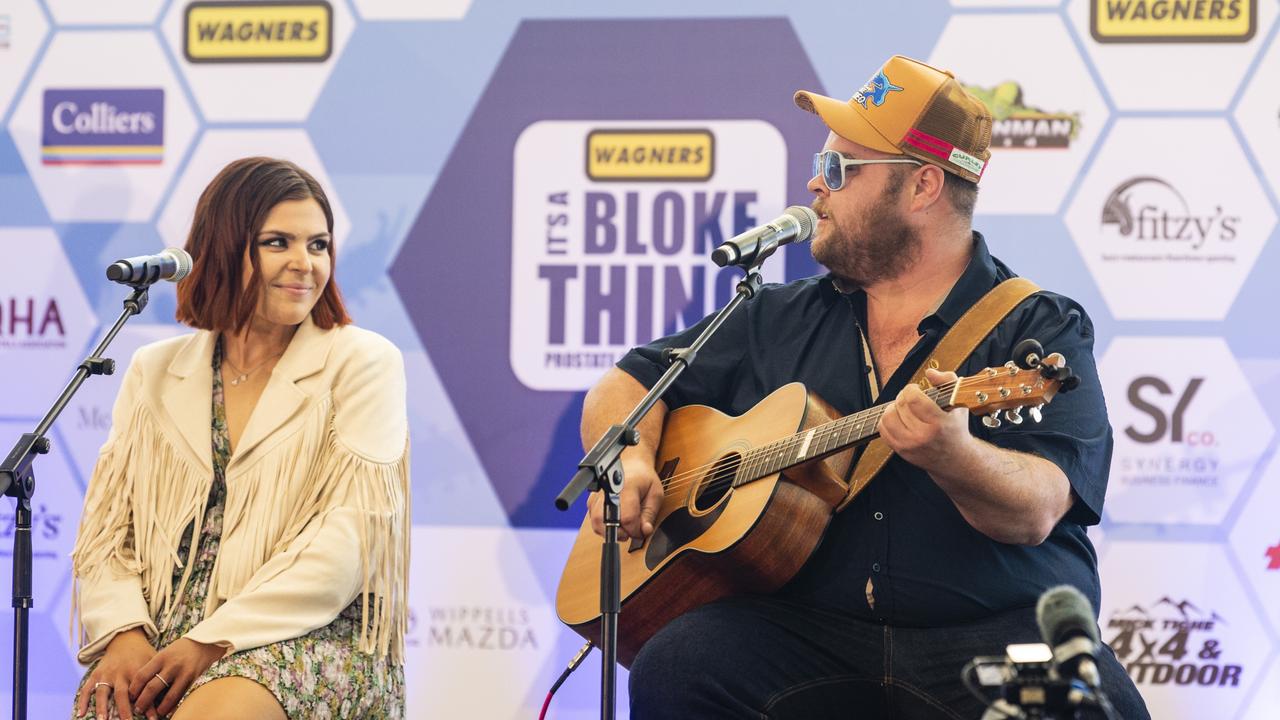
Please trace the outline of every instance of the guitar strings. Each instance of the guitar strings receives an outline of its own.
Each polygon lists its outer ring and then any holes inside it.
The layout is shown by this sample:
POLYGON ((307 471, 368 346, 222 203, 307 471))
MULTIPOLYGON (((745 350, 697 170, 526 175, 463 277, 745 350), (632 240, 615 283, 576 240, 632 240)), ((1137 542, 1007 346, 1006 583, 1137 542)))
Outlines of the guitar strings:
MULTIPOLYGON (((810 445, 819 445, 853 427, 856 420, 860 436, 868 421, 874 420, 874 428, 893 403, 882 404, 835 420, 807 431, 750 450, 743 454, 738 463, 726 463, 720 469, 715 466, 722 464, 722 459, 672 475, 664 485, 664 491, 680 490, 705 476, 709 469, 715 470, 705 483, 705 490, 716 490, 735 481, 741 469, 749 465, 775 456, 784 457, 796 451, 807 435, 813 430, 810 445)), ((958 383, 948 382, 925 391, 926 395, 937 404, 944 394, 949 395, 958 383)), ((774 473, 766 473, 746 480, 753 481, 774 473)))

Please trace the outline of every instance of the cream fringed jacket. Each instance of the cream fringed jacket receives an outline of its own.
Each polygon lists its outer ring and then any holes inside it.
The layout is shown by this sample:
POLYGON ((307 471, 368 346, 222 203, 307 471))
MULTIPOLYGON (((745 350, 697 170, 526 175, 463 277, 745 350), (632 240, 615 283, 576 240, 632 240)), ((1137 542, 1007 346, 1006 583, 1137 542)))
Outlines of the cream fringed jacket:
MULTIPOLYGON (((361 650, 401 658, 407 617, 409 494, 405 376, 400 352, 382 336, 351 326, 321 331, 309 319, 301 325, 271 376, 227 466, 224 527, 202 620, 185 637, 226 647, 228 654, 299 636, 327 624, 359 596, 363 612, 361 650)), ((172 579, 176 568, 183 568, 180 588, 185 588, 197 540, 186 557, 178 557, 181 536, 190 523, 192 536, 198 539, 213 476, 211 438, 212 360, 217 334, 203 331, 145 346, 134 355, 117 399, 108 440, 101 450, 88 491, 73 558, 82 664, 94 661, 118 632, 141 626, 154 641, 158 622, 179 605, 172 579)))

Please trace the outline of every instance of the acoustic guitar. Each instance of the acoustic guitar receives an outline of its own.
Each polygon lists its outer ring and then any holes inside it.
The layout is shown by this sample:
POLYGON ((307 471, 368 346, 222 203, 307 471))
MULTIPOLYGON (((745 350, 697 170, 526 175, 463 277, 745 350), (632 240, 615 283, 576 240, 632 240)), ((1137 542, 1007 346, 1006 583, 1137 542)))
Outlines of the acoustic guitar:
MULTIPOLYGON (((663 626, 681 614, 725 596, 744 593, 767 594, 781 587, 797 573, 819 542, 832 516, 851 489, 846 483, 855 448, 878 437, 878 423, 888 403, 843 417, 798 382, 779 388, 742 415, 733 417, 701 405, 683 407, 668 413, 654 463, 665 492, 651 535, 645 542, 634 539, 621 555, 621 612, 619 618, 618 659, 627 668, 645 642, 663 626)), ((925 391, 942 409, 967 408, 989 426, 1023 422, 1022 408, 1038 423, 1042 406, 1079 383, 1059 353, 1042 358, 1032 354, 1020 366, 1012 362, 925 391)), ((602 540, 584 519, 558 585, 556 607, 559 618, 584 638, 599 641, 600 609, 600 556, 602 540)))

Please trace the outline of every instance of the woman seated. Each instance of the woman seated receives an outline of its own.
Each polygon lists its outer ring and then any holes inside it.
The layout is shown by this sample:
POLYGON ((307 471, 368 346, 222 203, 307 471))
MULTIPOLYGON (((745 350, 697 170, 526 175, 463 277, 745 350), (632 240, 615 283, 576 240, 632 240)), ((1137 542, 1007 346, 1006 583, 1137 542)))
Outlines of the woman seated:
POLYGON ((326 194, 311 175, 287 161, 256 157, 234 161, 219 173, 199 198, 186 248, 193 258, 192 275, 179 283, 177 318, 198 332, 145 346, 134 355, 117 398, 110 431, 90 481, 73 558, 82 663, 90 665, 77 694, 75 717, 196 719, 401 718, 404 713, 403 639, 407 617, 409 486, 405 379, 401 354, 387 339, 351 325, 334 278, 333 216, 326 194))

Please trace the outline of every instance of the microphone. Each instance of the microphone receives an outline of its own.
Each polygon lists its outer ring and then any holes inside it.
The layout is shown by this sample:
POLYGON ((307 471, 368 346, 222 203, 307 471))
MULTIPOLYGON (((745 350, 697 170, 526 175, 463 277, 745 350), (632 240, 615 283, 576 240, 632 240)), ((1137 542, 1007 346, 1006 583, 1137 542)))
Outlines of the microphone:
POLYGON ((161 280, 167 280, 176 283, 187 275, 192 267, 192 258, 184 249, 171 247, 153 255, 145 255, 122 259, 110 265, 105 272, 109 280, 131 285, 148 285, 161 280))
POLYGON ((787 208, 784 214, 767 224, 754 228, 734 237, 718 246, 711 256, 714 263, 721 267, 733 265, 745 268, 754 267, 776 251, 778 247, 797 241, 802 242, 809 239, 818 221, 816 213, 808 207, 798 205, 787 208))
POLYGON ((1100 697, 1100 677, 1096 662, 1096 652, 1100 641, 1092 607, 1087 598, 1074 587, 1063 585, 1048 589, 1037 602, 1036 617, 1044 642, 1052 648, 1054 661, 1063 676, 1080 679, 1100 697))

